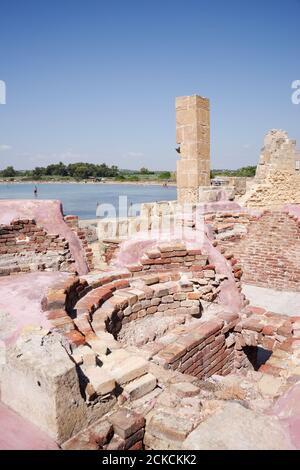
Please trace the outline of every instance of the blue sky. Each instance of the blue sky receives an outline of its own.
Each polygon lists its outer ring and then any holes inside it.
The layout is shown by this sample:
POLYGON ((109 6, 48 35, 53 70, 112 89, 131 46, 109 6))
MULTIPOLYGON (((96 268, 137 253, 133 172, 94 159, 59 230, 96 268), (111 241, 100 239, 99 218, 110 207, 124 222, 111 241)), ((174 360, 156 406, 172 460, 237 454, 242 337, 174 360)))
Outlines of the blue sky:
POLYGON ((66 163, 78 161, 103 162, 125 168, 175 169, 177 155, 175 151, 175 96, 198 94, 211 98, 211 112, 212 168, 235 168, 245 165, 256 164, 265 133, 272 128, 283 128, 300 143, 300 105, 293 105, 291 99, 291 83, 300 78, 299 55, 300 31, 299 24, 300 0, 227 1, 195 0, 111 0, 105 2, 101 0, 0 0, 0 79, 7 83, 7 104, 0 106, 0 168, 12 163, 18 169, 44 165, 61 160, 66 163))

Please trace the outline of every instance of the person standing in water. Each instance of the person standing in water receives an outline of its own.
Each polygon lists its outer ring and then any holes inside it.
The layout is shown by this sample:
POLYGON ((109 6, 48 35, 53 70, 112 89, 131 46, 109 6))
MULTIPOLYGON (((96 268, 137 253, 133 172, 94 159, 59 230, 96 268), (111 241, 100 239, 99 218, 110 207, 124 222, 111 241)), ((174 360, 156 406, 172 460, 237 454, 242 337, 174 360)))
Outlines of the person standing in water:
POLYGON ((36 185, 35 184, 34 191, 34 196, 37 197, 38 190, 36 185))

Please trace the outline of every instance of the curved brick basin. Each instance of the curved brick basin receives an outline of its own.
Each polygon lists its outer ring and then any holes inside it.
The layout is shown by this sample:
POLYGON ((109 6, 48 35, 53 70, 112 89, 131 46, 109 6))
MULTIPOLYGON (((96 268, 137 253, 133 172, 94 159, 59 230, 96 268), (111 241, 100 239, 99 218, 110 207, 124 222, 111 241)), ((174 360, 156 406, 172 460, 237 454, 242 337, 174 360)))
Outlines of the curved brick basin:
POLYGON ((227 310, 237 313, 241 309, 242 305, 241 287, 239 281, 242 274, 241 267, 231 253, 225 253, 225 250, 219 250, 217 243, 212 241, 208 235, 207 231, 207 227, 203 226, 203 231, 201 235, 197 234, 194 230, 186 228, 184 232, 184 240, 175 237, 180 235, 176 230, 171 240, 167 238, 169 234, 164 235, 155 231, 148 235, 142 233, 122 243, 112 262, 113 265, 121 267, 127 267, 134 275, 138 275, 143 272, 156 272, 171 271, 185 273, 191 273, 203 276, 211 269, 226 280, 223 284, 219 294, 220 301, 227 310))

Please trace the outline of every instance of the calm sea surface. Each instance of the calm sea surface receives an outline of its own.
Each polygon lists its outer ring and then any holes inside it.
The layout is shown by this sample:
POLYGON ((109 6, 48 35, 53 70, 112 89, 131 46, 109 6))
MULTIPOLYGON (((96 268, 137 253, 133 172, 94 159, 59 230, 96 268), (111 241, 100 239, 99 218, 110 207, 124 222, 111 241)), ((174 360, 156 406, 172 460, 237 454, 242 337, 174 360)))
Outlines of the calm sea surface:
MULTIPOLYGON (((119 196, 127 196, 128 206, 145 202, 176 200, 176 187, 165 187, 157 185, 94 184, 62 184, 37 184, 38 192, 37 199, 58 199, 62 201, 65 214, 70 214, 77 215, 83 219, 91 219, 96 217, 96 212, 97 204, 112 204, 116 209, 117 214, 119 214, 119 196)), ((0 199, 34 199, 34 184, 30 183, 10 184, 0 184, 0 199)))

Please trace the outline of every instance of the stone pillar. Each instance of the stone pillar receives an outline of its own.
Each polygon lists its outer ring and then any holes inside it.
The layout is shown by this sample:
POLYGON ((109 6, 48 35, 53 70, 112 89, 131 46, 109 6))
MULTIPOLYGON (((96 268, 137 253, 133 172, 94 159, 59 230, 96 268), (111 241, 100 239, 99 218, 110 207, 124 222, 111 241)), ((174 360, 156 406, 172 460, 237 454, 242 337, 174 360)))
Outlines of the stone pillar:
POLYGON ((210 113, 209 100, 200 96, 194 95, 192 96, 176 97, 176 141, 179 145, 180 159, 177 163, 177 198, 179 203, 198 203, 199 186, 210 186, 210 113))

